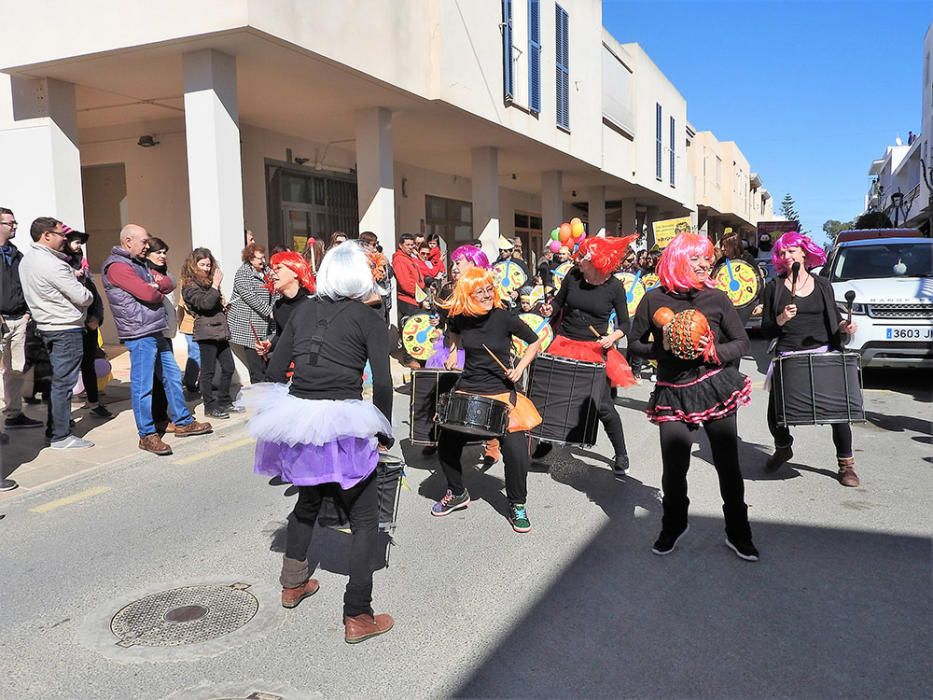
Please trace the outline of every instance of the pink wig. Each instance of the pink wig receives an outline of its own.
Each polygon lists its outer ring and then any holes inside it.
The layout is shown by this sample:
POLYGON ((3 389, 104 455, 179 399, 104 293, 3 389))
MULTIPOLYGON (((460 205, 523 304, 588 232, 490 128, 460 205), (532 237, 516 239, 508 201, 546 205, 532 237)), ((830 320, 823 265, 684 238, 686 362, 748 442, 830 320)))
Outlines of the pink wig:
POLYGON ((471 245, 463 245, 454 250, 450 257, 451 261, 455 262, 460 259, 464 258, 470 261, 477 267, 484 269, 490 269, 490 263, 485 253, 478 247, 471 245))
POLYGON ((825 263, 826 257, 824 250, 807 236, 795 231, 791 231, 783 234, 776 242, 772 251, 772 260, 775 270, 780 274, 785 275, 790 271, 781 256, 782 250, 792 247, 801 248, 805 253, 804 265, 807 270, 825 263))
POLYGON ((714 253, 713 245, 706 236, 691 231, 677 235, 664 250, 656 267, 656 272, 662 285, 670 291, 681 292, 715 286, 714 282, 708 278, 704 281, 699 280, 694 272, 691 257, 704 257, 712 261, 714 253))

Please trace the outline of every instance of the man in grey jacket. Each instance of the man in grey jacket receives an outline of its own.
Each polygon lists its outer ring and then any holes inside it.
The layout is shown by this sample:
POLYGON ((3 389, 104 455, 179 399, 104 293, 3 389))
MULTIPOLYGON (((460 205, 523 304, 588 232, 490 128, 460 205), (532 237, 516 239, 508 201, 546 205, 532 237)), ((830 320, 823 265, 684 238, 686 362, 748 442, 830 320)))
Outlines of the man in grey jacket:
POLYGON ((83 329, 87 309, 93 301, 92 293, 77 280, 73 269, 63 251, 66 239, 61 222, 51 217, 40 217, 32 223, 30 231, 33 242, 20 264, 20 274, 25 300, 49 354, 52 367, 51 394, 49 404, 49 421, 46 433, 53 449, 86 448, 93 447, 93 443, 71 434, 71 398, 79 375, 83 349, 83 329))

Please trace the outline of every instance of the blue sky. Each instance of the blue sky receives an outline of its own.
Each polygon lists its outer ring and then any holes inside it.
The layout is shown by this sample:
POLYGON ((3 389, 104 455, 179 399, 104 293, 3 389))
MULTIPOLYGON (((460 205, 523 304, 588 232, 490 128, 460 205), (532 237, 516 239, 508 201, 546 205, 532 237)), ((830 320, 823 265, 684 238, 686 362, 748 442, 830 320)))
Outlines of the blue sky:
POLYGON ((688 119, 697 131, 711 130, 721 140, 735 140, 775 200, 775 209, 788 191, 794 198, 804 226, 822 240, 822 224, 828 219, 848 220, 861 212, 871 160, 880 157, 898 134, 906 144, 908 130, 920 133, 921 117, 923 38, 933 15, 933 0, 744 0, 603 0, 603 24, 621 43, 638 42, 687 100, 688 119))

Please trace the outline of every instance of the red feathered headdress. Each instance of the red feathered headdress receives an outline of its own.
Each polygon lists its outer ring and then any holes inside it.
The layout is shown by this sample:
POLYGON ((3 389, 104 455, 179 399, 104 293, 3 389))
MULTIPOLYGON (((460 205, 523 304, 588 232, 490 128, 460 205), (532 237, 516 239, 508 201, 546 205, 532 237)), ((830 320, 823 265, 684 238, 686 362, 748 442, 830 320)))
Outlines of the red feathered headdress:
MULTIPOLYGON (((278 265, 283 265, 288 268, 297 275, 299 284, 312 294, 315 292, 315 278, 308 263, 303 256, 296 252, 292 251, 285 251, 272 255, 270 259, 270 265, 273 269, 278 265)), ((268 278, 266 285, 271 291, 274 291, 274 282, 268 278)))
POLYGON ((598 273, 605 275, 611 274, 617 270, 629 247, 637 239, 637 234, 624 237, 600 237, 586 238, 580 243, 575 257, 578 262, 584 259, 589 259, 598 273))

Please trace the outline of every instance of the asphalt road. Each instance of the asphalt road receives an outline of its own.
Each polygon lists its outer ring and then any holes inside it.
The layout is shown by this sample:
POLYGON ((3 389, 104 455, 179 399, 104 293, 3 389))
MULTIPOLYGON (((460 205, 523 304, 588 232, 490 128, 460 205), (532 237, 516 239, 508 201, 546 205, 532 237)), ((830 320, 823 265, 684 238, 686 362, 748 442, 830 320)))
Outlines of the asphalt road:
MULTIPOLYGON (((835 460, 828 426, 796 429, 795 459, 774 477, 761 468, 770 449, 758 363, 748 358, 742 367, 755 381, 754 403, 740 412, 741 453, 753 531, 763 559, 754 565, 740 561, 723 546, 721 507, 708 444, 697 444, 690 474, 691 530, 673 555, 660 559, 649 552, 660 523, 658 431, 642 415, 651 384, 626 391, 618 402, 633 462, 629 479, 616 483, 609 471, 605 436, 593 450, 556 451, 529 479, 530 535, 514 535, 505 520, 502 464, 466 476, 474 502, 468 510, 439 521, 428 513, 443 487, 434 462, 407 447, 409 490, 403 490, 390 566, 376 574, 375 605, 398 620, 392 633, 351 648, 343 642, 340 616, 348 537, 333 531, 316 532, 312 552, 320 562, 321 592, 291 612, 275 605, 285 521, 294 497, 251 472, 252 449, 242 428, 187 443, 167 460, 143 455, 30 493, 2 495, 0 514, 0 697, 12 698, 220 698, 267 692, 280 697, 479 697, 930 698, 933 692, 930 670, 931 628, 931 374, 926 372, 867 373, 868 422, 854 427, 859 489, 844 489, 834 480, 835 460), (117 646, 108 621, 129 602, 151 593, 188 586, 233 583, 248 585, 260 603, 257 616, 237 631, 211 643, 154 650, 117 646)), ((407 395, 397 394, 395 424, 407 435, 407 395)))

